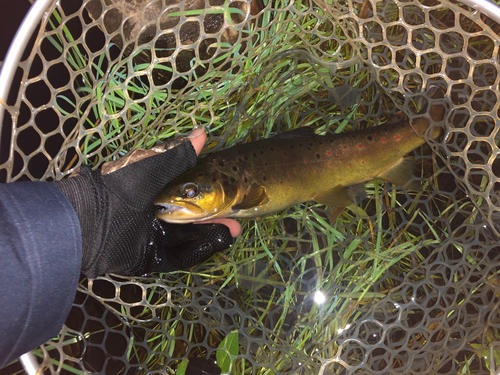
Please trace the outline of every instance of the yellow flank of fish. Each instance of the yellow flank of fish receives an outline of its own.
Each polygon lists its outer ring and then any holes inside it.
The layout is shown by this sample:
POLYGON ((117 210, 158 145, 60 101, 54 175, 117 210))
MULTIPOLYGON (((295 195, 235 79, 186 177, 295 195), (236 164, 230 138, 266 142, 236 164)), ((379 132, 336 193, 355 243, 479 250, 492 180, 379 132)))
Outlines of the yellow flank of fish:
MULTIPOLYGON (((168 185, 154 203, 159 206, 158 217, 166 222, 179 223, 197 222, 218 217, 248 218, 269 214, 312 199, 330 206, 347 206, 364 194, 363 183, 378 177, 398 185, 406 185, 411 178, 414 167, 414 158, 405 158, 406 154, 423 144, 425 140, 417 134, 424 134, 429 126, 429 121, 425 119, 416 119, 411 127, 401 114, 396 114, 386 124, 368 129, 333 135, 318 136, 313 129, 306 127, 296 129, 267 139, 240 145, 210 155, 200 160, 197 166, 168 185)), ((436 137, 440 131, 434 127, 431 136, 436 137)))

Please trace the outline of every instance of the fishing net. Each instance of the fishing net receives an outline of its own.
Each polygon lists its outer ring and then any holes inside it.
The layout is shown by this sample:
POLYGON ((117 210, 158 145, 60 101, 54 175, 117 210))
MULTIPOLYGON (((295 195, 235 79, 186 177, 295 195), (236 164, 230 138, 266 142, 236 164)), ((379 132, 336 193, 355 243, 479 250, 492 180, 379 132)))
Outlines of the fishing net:
POLYGON ((416 159, 414 179, 423 185, 418 193, 375 180, 365 186, 369 196, 356 206, 335 209, 310 202, 255 220, 242 220, 243 232, 233 247, 192 270, 135 279, 110 275, 80 282, 72 310, 59 336, 34 351, 44 372, 151 373, 184 373, 189 357, 207 357, 232 374, 334 374, 485 373, 495 368, 500 334, 500 254, 498 240, 500 158, 498 141, 499 111, 500 24, 458 1, 294 0, 167 0, 163 1, 99 0, 57 0, 48 11, 37 35, 20 64, 1 131, 0 178, 5 181, 61 179, 83 163, 96 167, 137 147, 150 147, 156 142, 187 134, 195 124, 204 126, 209 136, 205 153, 270 136, 300 126, 313 126, 318 133, 345 132, 385 123, 398 110, 410 118, 427 117, 442 133, 413 152, 416 159))

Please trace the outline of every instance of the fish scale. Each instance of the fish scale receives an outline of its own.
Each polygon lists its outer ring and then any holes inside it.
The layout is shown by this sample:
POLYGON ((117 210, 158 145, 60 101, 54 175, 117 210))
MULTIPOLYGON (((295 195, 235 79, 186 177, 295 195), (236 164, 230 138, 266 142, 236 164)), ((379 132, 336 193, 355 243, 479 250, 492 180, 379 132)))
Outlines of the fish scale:
MULTIPOLYGON (((411 179, 414 162, 404 156, 426 141, 417 134, 423 134, 429 126, 429 120, 419 118, 413 122, 413 128, 399 115, 390 119, 386 124, 372 128, 339 134, 316 135, 313 129, 305 127, 286 132, 270 138, 240 145, 215 153, 201 160, 195 168, 168 185, 155 202, 165 209, 157 215, 162 219, 171 222, 198 221, 216 217, 254 217, 272 213, 309 200, 314 200, 332 206, 345 206, 351 204, 354 198, 351 189, 359 190, 362 184, 377 177, 403 186, 411 179), (183 192, 187 187, 197 191, 192 199, 183 192)), ((434 128, 432 136, 437 136, 438 130, 434 128)))

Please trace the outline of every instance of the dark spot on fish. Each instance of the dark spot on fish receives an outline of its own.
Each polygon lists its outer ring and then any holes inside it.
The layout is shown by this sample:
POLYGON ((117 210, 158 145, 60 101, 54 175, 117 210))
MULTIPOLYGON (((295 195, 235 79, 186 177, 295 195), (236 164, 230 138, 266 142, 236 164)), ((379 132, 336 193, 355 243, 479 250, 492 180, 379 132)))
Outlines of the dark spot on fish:
POLYGON ((244 194, 244 199, 247 197, 247 196, 248 195, 244 194))
POLYGON ((233 166, 233 169, 232 167, 233 171, 237 171, 238 167, 237 169, 237 166, 233 166))
POLYGON ((228 180, 224 180, 223 183, 223 185, 224 187, 228 187, 229 185, 229 181, 228 180))
POLYGON ((302 145, 303 144, 299 143, 299 147, 302 147, 302 145))
POLYGON ((386 133, 388 131, 387 127, 384 127, 383 129, 386 133))
POLYGON ((404 128, 405 126, 404 122, 403 124, 402 122, 401 127, 404 128))
POLYGON ((320 154, 318 154, 320 153, 316 154, 317 159, 320 159, 320 154))
POLYGON ((233 182, 234 184, 235 180, 233 177, 232 177, 230 178, 231 182, 233 182))
POLYGON ((367 138, 370 142, 372 140, 372 136, 368 136, 367 138))
POLYGON ((268 164, 266 161, 265 163, 264 163, 266 167, 268 164))
POLYGON ((332 139, 329 140, 331 144, 332 143, 335 141, 332 139))
POLYGON ((264 176, 263 179, 265 182, 267 180, 266 176, 264 176))
POLYGON ((248 159, 247 155, 246 157, 245 155, 244 160, 247 161, 248 159))
POLYGON ((274 151, 274 148, 270 148, 270 151, 274 151))
POLYGON ((324 143, 321 141, 319 141, 319 144, 322 145, 324 143))
POLYGON ((313 145, 313 143, 308 144, 312 147, 313 145))
POLYGON ((198 173, 198 177, 202 177, 203 175, 203 173, 198 173))
POLYGON ((262 154, 263 156, 264 153, 261 149, 260 154, 262 154))
POLYGON ((242 157, 238 157, 238 159, 241 163, 243 160, 243 158, 242 157))
POLYGON ((217 182, 217 178, 213 178, 212 180, 214 183, 217 182))
POLYGON ((257 154, 255 153, 252 154, 254 155, 252 156, 257 157, 257 154))
POLYGON ((311 147, 308 147, 308 150, 311 150, 311 147))
POLYGON ((284 152, 284 156, 287 156, 287 154, 288 153, 284 152))
POLYGON ((224 166, 224 162, 219 162, 219 164, 222 168, 224 166))
POLYGON ((244 182, 247 183, 248 182, 247 177, 244 177, 244 182))
POLYGON ((291 147, 289 148, 294 149, 294 146, 292 145, 289 146, 291 147))

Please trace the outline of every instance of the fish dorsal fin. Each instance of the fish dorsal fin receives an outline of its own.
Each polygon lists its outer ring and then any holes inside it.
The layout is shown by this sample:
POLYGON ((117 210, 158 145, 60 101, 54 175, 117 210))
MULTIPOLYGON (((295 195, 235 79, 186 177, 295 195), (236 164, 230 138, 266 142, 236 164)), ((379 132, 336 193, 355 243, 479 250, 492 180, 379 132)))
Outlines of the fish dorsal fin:
MULTIPOLYGON (((415 161, 414 157, 406 157, 408 158, 403 158, 393 167, 379 176, 378 177, 384 180, 392 183, 399 186, 403 186, 407 184, 411 179, 413 175, 413 170, 415 165, 415 161)), ((407 189, 416 190, 418 191, 421 190, 421 185, 416 181, 415 181, 407 185, 407 189)))
POLYGON ((255 183, 253 183, 250 188, 250 189, 240 203, 232 207, 234 211, 235 210, 241 210, 253 208, 261 205, 267 203, 269 199, 266 193, 266 189, 262 186, 255 183))
POLYGON ((300 138, 312 136, 316 135, 314 129, 310 127, 300 127, 274 136, 271 138, 278 139, 285 139, 300 138))
POLYGON ((339 185, 327 190, 322 192, 316 195, 313 199, 317 202, 329 206, 342 207, 346 207, 352 204, 352 201, 348 191, 343 186, 339 185))
POLYGON ((401 111, 399 111, 394 114, 387 120, 386 125, 398 125, 402 124, 405 120, 406 119, 404 113, 401 111))

